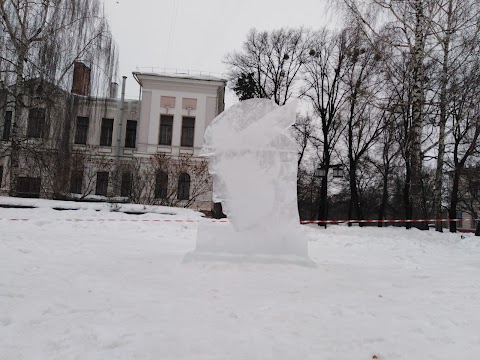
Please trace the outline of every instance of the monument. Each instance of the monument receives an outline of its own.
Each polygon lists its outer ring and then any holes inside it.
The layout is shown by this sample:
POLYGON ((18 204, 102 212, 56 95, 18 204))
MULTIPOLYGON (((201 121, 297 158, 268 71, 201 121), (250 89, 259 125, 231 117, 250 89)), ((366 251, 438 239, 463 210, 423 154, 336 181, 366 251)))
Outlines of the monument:
POLYGON ((260 259, 277 262, 308 262, 308 253, 307 242, 300 224, 297 203, 297 148, 291 128, 296 118, 296 100, 281 107, 269 99, 250 99, 234 105, 218 116, 206 129, 204 145, 200 155, 209 159, 209 170, 213 178, 213 202, 221 202, 223 210, 228 218, 228 222, 215 222, 203 218, 199 224, 195 250, 187 255, 186 259, 219 259, 256 260, 260 259))

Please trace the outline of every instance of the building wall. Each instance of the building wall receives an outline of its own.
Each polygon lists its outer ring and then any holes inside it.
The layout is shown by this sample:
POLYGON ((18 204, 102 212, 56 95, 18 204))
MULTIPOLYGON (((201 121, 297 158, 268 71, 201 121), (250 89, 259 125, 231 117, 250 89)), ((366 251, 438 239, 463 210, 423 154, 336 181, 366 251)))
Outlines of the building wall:
MULTIPOLYGON (((99 171, 109 172, 108 196, 118 196, 121 174, 115 177, 116 171, 138 171, 141 167, 140 181, 145 184, 144 199, 150 203, 164 203, 161 199, 152 199, 152 185, 155 179, 155 164, 167 154, 172 174, 169 180, 169 189, 175 190, 179 173, 186 172, 191 176, 191 186, 200 184, 202 191, 196 198, 191 207, 210 211, 212 204, 211 180, 207 172, 202 171, 206 161, 197 157, 203 145, 203 138, 205 129, 223 107, 223 99, 219 95, 223 94, 225 82, 196 79, 186 79, 140 74, 138 77, 142 87, 142 100, 125 100, 120 141, 120 149, 117 143, 120 121, 120 99, 102 99, 76 95, 72 97, 65 94, 55 101, 55 106, 49 114, 54 121, 49 122, 49 138, 42 141, 42 148, 48 152, 59 148, 62 141, 66 141, 70 149, 72 163, 67 171, 72 173, 77 170, 83 172, 82 195, 67 195, 75 198, 95 194, 96 176, 99 171), (160 116, 163 114, 173 115, 172 146, 159 145, 160 116), (181 146, 182 118, 185 116, 195 117, 194 142, 193 147, 181 146), (112 146, 100 146, 102 118, 113 119, 112 146), (78 117, 88 117, 89 123, 86 144, 75 144, 78 117), (137 121, 136 148, 125 148, 126 128, 128 119, 137 121), (166 107, 161 104, 162 97, 174 97, 175 107, 166 107), (183 104, 191 106, 196 101, 196 109, 187 109, 183 104), (116 154, 119 149, 119 166, 117 169, 116 154), (186 167, 187 162, 192 168, 186 167)), ((42 186, 41 197, 51 197, 54 190, 54 181, 47 170, 31 171, 24 160, 18 176, 42 177, 42 186)), ((0 193, 5 194, 9 193, 8 155, 0 158, 0 166, 3 166, 3 180, 0 186, 0 193)), ((28 110, 24 109, 21 119, 20 127, 22 134, 26 134, 28 119, 28 110)), ((170 203, 179 206, 185 206, 190 201, 173 199, 170 203)), ((70 173, 61 174, 71 183, 70 173)), ((1 142, 0 147, 8 147, 8 142, 1 142)), ((33 147, 37 143, 37 139, 30 139, 33 147)))
POLYGON ((142 86, 142 105, 139 134, 138 152, 150 154, 160 152, 169 153, 174 156, 185 154, 198 155, 203 145, 203 138, 206 127, 218 114, 217 104, 221 100, 217 97, 219 90, 219 83, 215 81, 212 85, 205 81, 197 81, 181 79, 143 76, 140 75, 142 86), (182 119, 185 115, 195 117, 194 147, 182 147, 180 141, 181 137, 182 119), (161 115, 174 115, 173 123, 172 146, 158 145, 161 115), (189 110, 182 108, 183 99, 195 99, 197 105, 195 110, 189 110), (175 97, 175 106, 171 108, 162 106, 161 101, 162 97, 175 97))

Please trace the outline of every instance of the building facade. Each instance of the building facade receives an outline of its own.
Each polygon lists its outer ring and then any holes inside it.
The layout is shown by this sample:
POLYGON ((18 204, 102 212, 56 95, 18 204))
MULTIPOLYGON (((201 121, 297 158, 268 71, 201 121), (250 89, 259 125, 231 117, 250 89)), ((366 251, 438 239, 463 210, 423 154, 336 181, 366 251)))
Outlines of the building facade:
MULTIPOLYGON (((212 186, 206 162, 197 156, 202 148, 205 128, 224 108, 225 80, 208 76, 194 76, 186 74, 163 74, 136 72, 132 74, 141 87, 140 99, 122 101, 115 96, 115 84, 109 98, 94 98, 84 94, 85 86, 80 86, 83 93, 79 94, 72 86, 72 93, 59 92, 48 102, 38 95, 39 100, 24 107, 15 131, 15 138, 12 137, 13 101, 7 101, 0 122, 0 194, 52 198, 110 200, 150 204, 191 207, 203 210, 210 210, 212 206, 212 186), (13 165, 15 158, 19 158, 18 166, 13 165), (16 149, 13 144, 21 144, 16 149)), ((73 83, 85 84, 85 78, 73 83)))
POLYGON ((457 210, 456 218, 460 219, 457 223, 457 229, 465 231, 473 231, 479 228, 480 206, 480 163, 475 166, 469 166, 464 168, 459 178, 457 210))

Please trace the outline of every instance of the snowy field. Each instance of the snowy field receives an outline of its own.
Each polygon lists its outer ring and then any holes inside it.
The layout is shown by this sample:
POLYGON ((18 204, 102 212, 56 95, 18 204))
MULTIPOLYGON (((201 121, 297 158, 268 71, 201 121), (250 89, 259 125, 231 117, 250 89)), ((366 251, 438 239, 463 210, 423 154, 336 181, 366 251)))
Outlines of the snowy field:
POLYGON ((197 222, 155 222, 99 221, 95 219, 138 220, 198 220, 200 215, 192 211, 172 211, 175 215, 160 214, 129 215, 92 209, 57 211, 44 207, 37 209, 0 209, 0 285, 0 360, 212 359, 313 359, 317 360, 414 359, 480 359, 480 238, 469 234, 443 234, 393 228, 384 229, 332 226, 325 230, 314 225, 304 227, 308 237, 310 255, 317 265, 315 269, 291 265, 217 263, 182 263, 183 256, 195 246, 197 222), (12 221, 5 218, 26 218, 30 221, 12 221), (66 221, 73 218, 93 221, 66 221))

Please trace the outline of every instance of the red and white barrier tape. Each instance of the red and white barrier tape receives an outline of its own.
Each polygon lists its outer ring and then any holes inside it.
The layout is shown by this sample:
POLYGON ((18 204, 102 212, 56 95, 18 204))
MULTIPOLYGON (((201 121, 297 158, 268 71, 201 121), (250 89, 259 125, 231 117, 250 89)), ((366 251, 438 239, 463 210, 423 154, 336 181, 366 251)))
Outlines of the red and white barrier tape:
POLYGON ((302 220, 301 223, 304 224, 315 223, 326 224, 333 223, 331 224, 342 223, 409 223, 432 222, 459 222, 467 219, 395 219, 393 220, 302 220))
MULTIPOLYGON (((120 219, 104 218, 94 219, 68 218, 66 219, 52 219, 57 221, 78 222, 144 222, 142 223, 149 222, 157 222, 178 223, 195 223, 199 220, 193 220, 171 219, 120 219)), ((44 219, 14 218, 0 218, 0 220, 14 221, 23 222, 41 220, 46 220, 44 219)), ((210 219, 211 222, 228 222, 228 220, 222 220, 210 219)))
MULTIPOLYGON (((320 224, 355 223, 409 223, 432 222, 453 222, 451 221, 459 222, 463 220, 476 220, 474 219, 395 219, 393 220, 301 220, 300 224, 309 224, 313 223, 320 224)), ((144 222, 142 223, 151 222, 183 223, 195 223, 200 220, 165 219, 124 219, 102 218, 95 219, 95 218, 86 219, 78 218, 68 218, 66 219, 53 219, 55 220, 71 222, 144 222)), ((23 222, 39 220, 46 220, 44 219, 14 218, 0 218, 0 220, 16 221, 23 222)), ((205 219, 214 223, 226 223, 230 220, 224 219, 205 219)))

